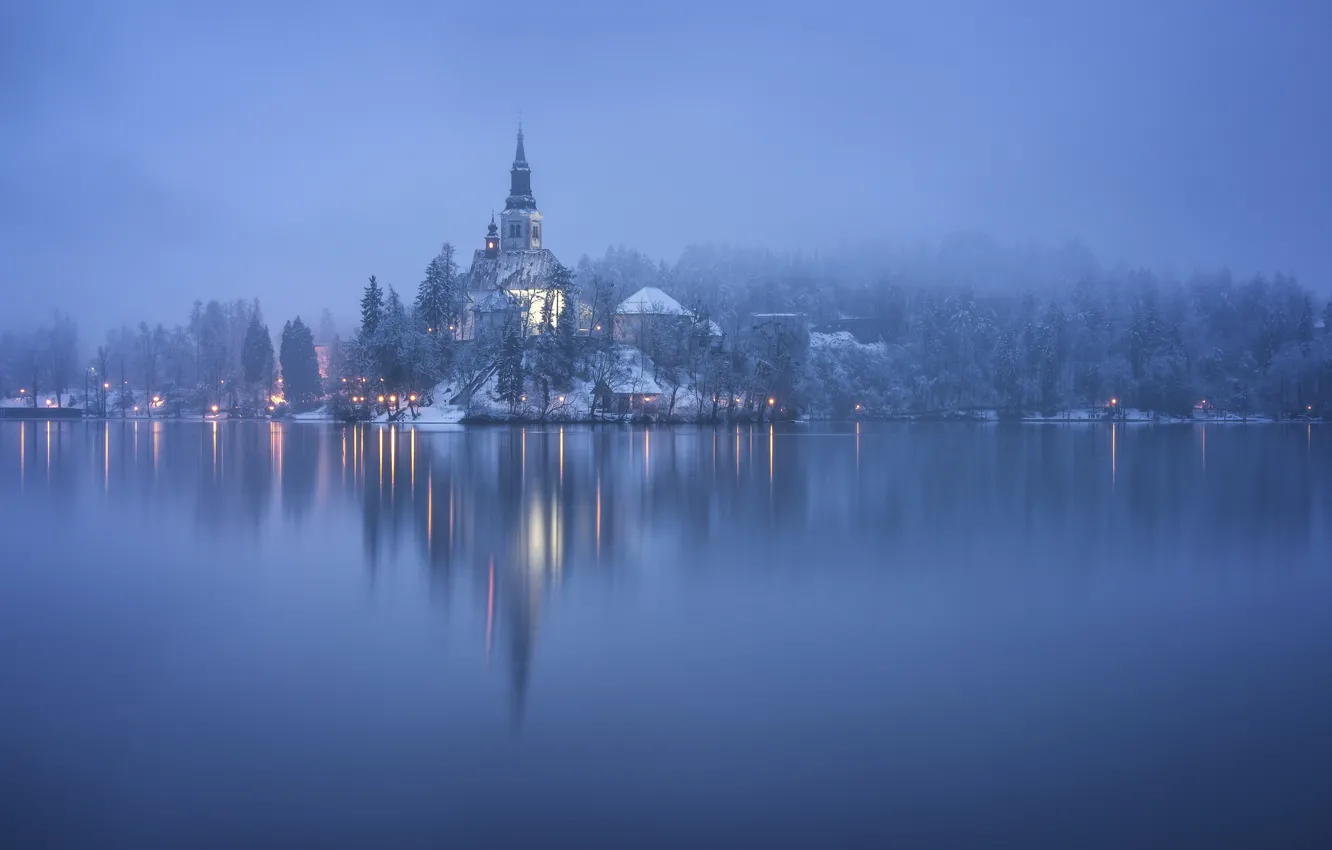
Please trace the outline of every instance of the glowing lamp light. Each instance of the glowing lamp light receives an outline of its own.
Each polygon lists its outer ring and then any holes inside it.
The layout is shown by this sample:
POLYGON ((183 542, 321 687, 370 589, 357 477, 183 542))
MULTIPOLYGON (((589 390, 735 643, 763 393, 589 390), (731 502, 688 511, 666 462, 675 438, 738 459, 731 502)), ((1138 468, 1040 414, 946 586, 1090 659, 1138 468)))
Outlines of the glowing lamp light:
POLYGON ((409 394, 409 401, 411 402, 415 402, 417 398, 415 394, 411 394, 410 396, 409 394))
POLYGON ((737 404, 739 404, 741 400, 740 397, 735 397, 733 401, 737 404))
POLYGON ((26 389, 24 388, 20 388, 20 394, 24 394, 26 391, 26 389))
POLYGON ((340 379, 342 383, 346 383, 346 378, 344 377, 340 379))
POLYGON ((155 403, 160 401, 160 397, 154 394, 153 398, 153 402, 155 402, 155 403))
POLYGON ((389 398, 390 402, 395 403, 396 405, 397 400, 397 396, 395 395, 390 395, 389 398))
POLYGON ((109 382, 104 382, 104 389, 109 389, 109 382))
POLYGON ((775 399, 769 396, 768 403, 769 406, 773 406, 775 403, 775 399))
POLYGON ((526 401, 526 397, 527 396, 523 395, 521 397, 520 395, 520 400, 525 402, 526 401))
POLYGON ((564 403, 565 399, 565 396, 561 395, 560 397, 559 395, 559 402, 564 403))
POLYGON ((1117 405, 1117 398, 1112 398, 1110 403, 1113 406, 1117 405))
POLYGON ((381 396, 378 396, 378 401, 379 403, 383 403, 385 399, 383 395, 379 395, 381 396))
POLYGON ((273 411, 275 410, 275 406, 273 405, 269 405, 268 409, 271 411, 273 411))
POLYGON ((861 410, 861 406, 858 402, 855 406, 855 410, 857 411, 861 410))

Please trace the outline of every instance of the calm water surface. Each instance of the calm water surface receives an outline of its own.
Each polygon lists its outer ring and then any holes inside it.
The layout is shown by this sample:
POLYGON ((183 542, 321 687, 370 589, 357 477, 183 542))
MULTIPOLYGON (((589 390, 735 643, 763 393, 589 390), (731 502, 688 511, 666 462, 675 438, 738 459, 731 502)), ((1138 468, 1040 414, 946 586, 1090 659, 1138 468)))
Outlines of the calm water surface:
POLYGON ((0 423, 0 843, 7 847, 145 847, 860 846, 1255 847, 1332 846, 1332 431, 1302 426, 831 426, 797 429, 398 429, 287 423, 0 423))

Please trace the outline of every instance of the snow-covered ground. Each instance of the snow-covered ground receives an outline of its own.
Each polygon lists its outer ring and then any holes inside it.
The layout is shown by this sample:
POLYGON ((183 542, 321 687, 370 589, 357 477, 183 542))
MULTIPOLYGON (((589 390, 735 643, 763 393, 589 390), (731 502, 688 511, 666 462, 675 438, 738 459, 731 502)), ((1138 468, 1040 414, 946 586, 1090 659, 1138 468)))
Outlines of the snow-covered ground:
MULTIPOLYGON (((30 395, 25 394, 17 397, 7 398, 0 398, 0 407, 33 407, 32 399, 30 395)), ((67 392, 61 395, 59 401, 61 407, 82 407, 82 393, 75 394, 67 392)), ((53 392, 41 392, 38 396, 38 407, 56 406, 57 394, 53 392)))

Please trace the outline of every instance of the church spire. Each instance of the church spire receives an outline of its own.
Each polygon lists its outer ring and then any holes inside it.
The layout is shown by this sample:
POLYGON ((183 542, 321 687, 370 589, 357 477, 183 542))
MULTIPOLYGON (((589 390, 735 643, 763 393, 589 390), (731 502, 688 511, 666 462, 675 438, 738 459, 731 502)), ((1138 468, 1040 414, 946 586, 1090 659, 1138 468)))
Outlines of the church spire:
POLYGON ((531 170, 526 158, 523 130, 520 122, 518 131, 515 158, 510 171, 510 192, 501 215, 500 248, 501 252, 538 250, 542 248, 542 216, 538 210, 531 186, 531 170))
POLYGON ((517 143, 514 164, 515 168, 520 165, 527 166, 524 147, 524 137, 520 120, 517 135, 517 143))
POLYGON ((531 171, 525 155, 524 140, 524 135, 520 124, 517 137, 517 143, 514 161, 511 168, 511 183, 510 194, 506 202, 505 210, 521 209, 526 210, 534 210, 536 206, 531 187, 531 171))

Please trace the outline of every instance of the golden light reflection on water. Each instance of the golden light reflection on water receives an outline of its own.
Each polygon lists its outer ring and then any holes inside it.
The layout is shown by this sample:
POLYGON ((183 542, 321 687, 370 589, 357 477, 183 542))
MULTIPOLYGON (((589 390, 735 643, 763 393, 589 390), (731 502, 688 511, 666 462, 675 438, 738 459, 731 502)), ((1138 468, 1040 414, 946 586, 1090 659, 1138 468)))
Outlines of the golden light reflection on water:
POLYGON ((495 589, 495 569, 494 558, 492 554, 489 561, 486 624, 485 649, 487 663, 490 660, 494 617, 495 589))
POLYGON ((1112 490, 1117 482, 1117 436, 1118 430, 1117 423, 1112 423, 1112 431, 1111 435, 1112 441, 1112 490))
POLYGON ((768 438, 769 458, 769 485, 770 496, 773 488, 774 474, 774 439, 775 435, 774 426, 770 425, 768 438))
POLYGON ((859 474, 860 468, 861 426, 861 422, 855 422, 855 467, 857 474, 859 474))

